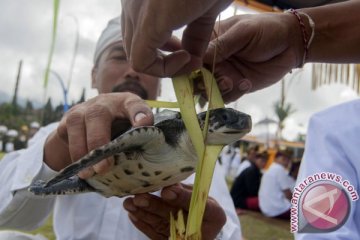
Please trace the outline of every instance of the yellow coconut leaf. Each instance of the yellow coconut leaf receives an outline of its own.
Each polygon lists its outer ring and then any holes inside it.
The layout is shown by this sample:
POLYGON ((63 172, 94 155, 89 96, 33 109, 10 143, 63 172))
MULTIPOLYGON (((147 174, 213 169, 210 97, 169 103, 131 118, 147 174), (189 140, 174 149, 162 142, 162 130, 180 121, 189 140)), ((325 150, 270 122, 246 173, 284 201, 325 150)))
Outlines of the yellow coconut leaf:
POLYGON ((177 102, 158 101, 152 100, 145 100, 145 101, 150 107, 155 108, 179 108, 179 106, 177 102))
MULTIPOLYGON (((223 147, 222 145, 217 146, 213 146, 205 145, 205 152, 203 158, 199 158, 199 161, 197 167, 194 187, 191 200, 190 209, 188 217, 186 233, 186 239, 201 239, 201 227, 207 199, 210 186, 213 175, 213 173, 217 159, 223 147)), ((204 81, 205 86, 209 101, 209 109, 218 108, 224 107, 224 103, 222 99, 221 95, 214 78, 211 73, 206 70, 207 69, 202 69, 201 71, 204 81)))

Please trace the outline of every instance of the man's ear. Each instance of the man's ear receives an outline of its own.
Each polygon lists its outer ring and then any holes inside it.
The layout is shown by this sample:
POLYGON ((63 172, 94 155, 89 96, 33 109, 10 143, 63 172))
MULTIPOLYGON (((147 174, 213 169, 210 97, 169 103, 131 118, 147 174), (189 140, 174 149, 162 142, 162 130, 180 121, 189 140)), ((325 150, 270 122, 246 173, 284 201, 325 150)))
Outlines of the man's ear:
POLYGON ((94 66, 92 69, 91 73, 92 83, 92 88, 97 88, 97 84, 96 77, 98 69, 97 66, 94 66))

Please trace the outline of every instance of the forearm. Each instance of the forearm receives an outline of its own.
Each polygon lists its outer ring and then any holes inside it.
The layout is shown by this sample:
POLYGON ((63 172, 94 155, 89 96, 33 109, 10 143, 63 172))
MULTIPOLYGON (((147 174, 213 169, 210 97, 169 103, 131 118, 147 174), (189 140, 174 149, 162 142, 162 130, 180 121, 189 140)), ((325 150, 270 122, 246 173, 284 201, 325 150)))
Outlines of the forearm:
POLYGON ((0 185, 2 186, 0 189, 0 228, 9 228, 23 230, 31 230, 41 225, 51 211, 54 203, 54 198, 35 198, 27 189, 33 180, 40 179, 49 179, 54 173, 46 166, 42 162, 42 158, 38 158, 41 154, 43 145, 40 140, 38 144, 33 146, 28 149, 16 152, 6 155, 0 163, 0 172, 3 172, 0 176, 0 185))
POLYGON ((315 33, 314 38, 310 46, 308 54, 307 62, 318 62, 341 63, 360 63, 360 57, 360 0, 353 0, 344 3, 334 4, 313 8, 309 8, 298 10, 301 12, 307 13, 313 20, 315 24, 315 33))

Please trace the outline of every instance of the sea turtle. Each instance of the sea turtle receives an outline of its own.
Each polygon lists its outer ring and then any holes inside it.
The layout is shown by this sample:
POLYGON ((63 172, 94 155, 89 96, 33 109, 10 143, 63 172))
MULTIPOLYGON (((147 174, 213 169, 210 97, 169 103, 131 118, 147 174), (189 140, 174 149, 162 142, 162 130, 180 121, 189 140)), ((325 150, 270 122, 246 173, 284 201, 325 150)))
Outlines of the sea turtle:
MULTIPOLYGON (((181 181, 193 173, 197 162, 195 150, 187 133, 179 112, 165 110, 155 115, 155 125, 132 128, 105 145, 92 151, 77 161, 62 170, 58 175, 46 182, 39 180, 32 184, 28 190, 37 195, 57 195, 87 192, 96 192, 106 197, 116 196, 121 197, 139 193, 152 192, 164 187, 181 181), (110 156, 114 157, 115 162, 113 168, 104 175, 97 174, 86 180, 81 179, 76 175, 80 170, 93 165, 110 156)), ((206 140, 208 144, 229 144, 238 140, 251 130, 251 119, 249 115, 230 108, 219 108, 210 111, 208 131, 206 140)), ((204 124, 206 111, 197 115, 201 128, 204 124)))

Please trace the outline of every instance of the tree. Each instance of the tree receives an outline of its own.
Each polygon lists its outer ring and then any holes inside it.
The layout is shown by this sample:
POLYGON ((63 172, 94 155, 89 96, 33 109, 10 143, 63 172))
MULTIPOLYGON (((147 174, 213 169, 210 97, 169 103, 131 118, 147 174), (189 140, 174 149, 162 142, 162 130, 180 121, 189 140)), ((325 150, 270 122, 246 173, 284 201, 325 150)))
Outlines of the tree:
POLYGON ((48 98, 48 100, 43 109, 43 120, 42 125, 46 125, 51 123, 54 122, 54 118, 55 119, 53 110, 51 98, 48 98))
POLYGON ((278 139, 282 139, 282 131, 284 127, 284 123, 287 118, 296 111, 291 103, 285 103, 284 101, 283 105, 281 101, 278 101, 274 103, 274 111, 278 118, 278 124, 277 137, 278 139))
POLYGON ((296 111, 296 110, 291 103, 286 103, 285 84, 285 82, 283 78, 281 81, 281 95, 280 100, 275 102, 273 106, 274 106, 274 111, 276 115, 278 118, 278 122, 277 139, 281 140, 282 138, 282 131, 284 127, 284 123, 287 118, 296 111))
POLYGON ((78 104, 84 102, 85 102, 86 96, 86 90, 87 89, 83 88, 81 97, 80 98, 78 102, 76 103, 78 104))

